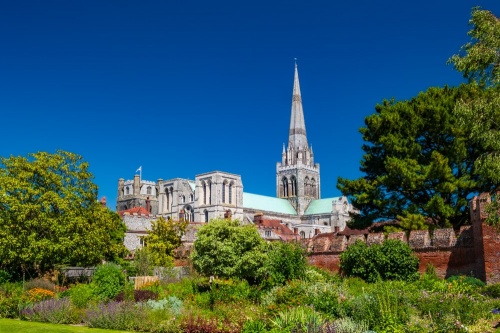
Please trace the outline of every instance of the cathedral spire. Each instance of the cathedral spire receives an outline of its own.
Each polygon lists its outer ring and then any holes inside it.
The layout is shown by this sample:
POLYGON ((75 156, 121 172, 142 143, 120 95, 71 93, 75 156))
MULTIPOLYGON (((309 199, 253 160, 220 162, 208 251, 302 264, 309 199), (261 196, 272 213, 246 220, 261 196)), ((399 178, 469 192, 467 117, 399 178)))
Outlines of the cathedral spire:
POLYGON ((300 89, 297 64, 295 61, 295 66, 294 81, 291 114, 289 134, 289 139, 288 146, 297 149, 301 149, 308 146, 306 132, 303 110, 300 89))

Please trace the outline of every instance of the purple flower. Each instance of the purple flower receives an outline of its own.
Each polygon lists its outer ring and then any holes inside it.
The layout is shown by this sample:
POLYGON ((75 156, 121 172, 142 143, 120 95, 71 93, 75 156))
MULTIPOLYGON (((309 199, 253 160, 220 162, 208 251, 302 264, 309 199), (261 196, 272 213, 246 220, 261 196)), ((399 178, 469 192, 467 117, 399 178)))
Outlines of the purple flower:
POLYGON ((500 314, 500 309, 496 309, 496 308, 492 310, 492 313, 495 314, 500 314))

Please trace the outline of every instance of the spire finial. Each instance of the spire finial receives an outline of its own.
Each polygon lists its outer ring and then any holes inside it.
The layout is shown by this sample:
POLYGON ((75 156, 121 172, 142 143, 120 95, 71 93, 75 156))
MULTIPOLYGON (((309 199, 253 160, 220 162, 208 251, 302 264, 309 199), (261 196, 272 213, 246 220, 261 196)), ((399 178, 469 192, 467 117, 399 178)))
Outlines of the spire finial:
POLYGON ((297 66, 297 59, 295 56, 294 60, 295 64, 295 68, 297 68, 298 64, 297 66))

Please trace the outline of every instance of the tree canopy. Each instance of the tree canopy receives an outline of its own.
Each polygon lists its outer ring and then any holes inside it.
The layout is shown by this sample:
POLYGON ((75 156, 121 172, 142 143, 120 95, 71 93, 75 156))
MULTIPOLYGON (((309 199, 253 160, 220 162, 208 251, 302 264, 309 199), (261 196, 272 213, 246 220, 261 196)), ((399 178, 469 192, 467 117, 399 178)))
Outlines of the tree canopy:
POLYGON ((365 175, 359 179, 351 180, 339 177, 337 186, 343 193, 351 198, 353 206, 361 213, 355 216, 351 225, 358 227, 365 227, 378 220, 404 219, 418 221, 420 216, 440 227, 461 225, 468 221, 467 197, 472 193, 490 189, 492 185, 473 172, 474 161, 482 154, 482 148, 470 140, 464 128, 457 125, 457 119, 453 111, 457 101, 471 101, 480 97, 483 91, 472 85, 463 85, 459 87, 430 88, 410 100, 399 101, 385 100, 375 107, 376 113, 365 118, 365 126, 360 129, 365 143, 362 147, 364 154, 360 169, 365 175))
POLYGON ((469 23, 473 28, 467 33, 471 37, 471 41, 463 45, 459 53, 452 56, 449 60, 458 71, 462 72, 464 77, 470 81, 478 84, 483 87, 499 86, 500 82, 500 21, 492 12, 475 7, 472 11, 471 18, 469 23))
POLYGON ((149 230, 148 235, 144 239, 146 245, 144 249, 147 253, 151 262, 154 266, 165 267, 169 267, 173 265, 174 250, 180 246, 182 237, 184 235, 188 222, 183 220, 179 221, 170 220, 165 220, 162 216, 155 221, 152 222, 151 230, 149 230))
POLYGON ((125 228, 119 216, 101 205, 97 199, 97 187, 93 182, 93 175, 88 169, 88 163, 84 161, 81 156, 66 151, 58 151, 53 154, 45 152, 29 154, 28 157, 16 156, 1 158, 0 179, 0 268, 16 273, 23 272, 41 273, 53 268, 57 265, 94 265, 105 259, 110 260, 122 256, 124 249, 122 241, 125 228))
POLYGON ((472 40, 463 46, 460 53, 452 56, 449 61, 470 81, 472 85, 476 85, 483 90, 483 94, 471 100, 459 100, 456 105, 455 112, 461 126, 468 131, 470 140, 481 146, 484 151, 475 161, 475 171, 498 185, 500 181, 500 20, 489 11, 474 8, 470 22, 472 28, 468 33, 472 40))
POLYGON ((201 227, 198 231, 196 240, 194 244, 194 250, 191 258, 195 269, 203 275, 207 276, 212 275, 224 278, 234 278, 245 279, 253 283, 257 282, 263 275, 262 267, 264 266, 265 260, 266 242, 262 239, 254 225, 245 225, 241 226, 237 220, 229 221, 231 220, 216 219, 201 227))

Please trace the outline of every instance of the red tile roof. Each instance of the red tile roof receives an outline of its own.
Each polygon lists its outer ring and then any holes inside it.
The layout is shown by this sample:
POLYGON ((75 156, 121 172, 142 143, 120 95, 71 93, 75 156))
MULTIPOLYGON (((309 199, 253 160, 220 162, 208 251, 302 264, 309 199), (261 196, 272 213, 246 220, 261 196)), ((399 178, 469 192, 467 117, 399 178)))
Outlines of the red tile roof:
POLYGON ((129 209, 121 211, 118 212, 119 215, 122 216, 126 213, 133 214, 137 213, 139 215, 149 215, 149 212, 143 207, 134 207, 129 209))

